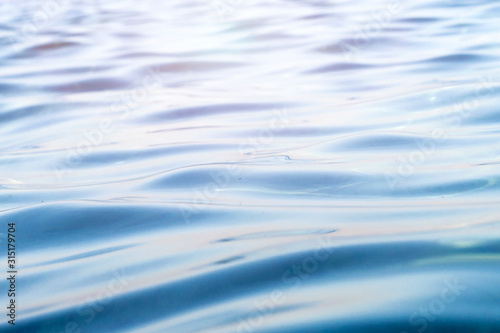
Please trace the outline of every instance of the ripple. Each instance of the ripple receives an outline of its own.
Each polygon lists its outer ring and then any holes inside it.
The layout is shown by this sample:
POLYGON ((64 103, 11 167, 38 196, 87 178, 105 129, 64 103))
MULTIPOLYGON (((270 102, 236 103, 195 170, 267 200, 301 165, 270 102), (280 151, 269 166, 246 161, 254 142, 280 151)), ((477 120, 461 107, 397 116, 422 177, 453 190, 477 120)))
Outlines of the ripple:
MULTIPOLYGON (((60 3, 0 1, 0 137, 0 210, 3 222, 16 223, 16 268, 19 273, 16 294, 16 331, 23 332, 334 332, 500 332, 498 312, 499 210, 499 58, 500 5, 491 1, 433 2, 404 3, 400 8, 379 0, 360 3, 344 0, 254 2, 228 1, 79 1, 60 3), (147 85, 152 74, 156 84, 147 85)), ((1 321, 0 330, 7 331, 8 322, 1 321)))

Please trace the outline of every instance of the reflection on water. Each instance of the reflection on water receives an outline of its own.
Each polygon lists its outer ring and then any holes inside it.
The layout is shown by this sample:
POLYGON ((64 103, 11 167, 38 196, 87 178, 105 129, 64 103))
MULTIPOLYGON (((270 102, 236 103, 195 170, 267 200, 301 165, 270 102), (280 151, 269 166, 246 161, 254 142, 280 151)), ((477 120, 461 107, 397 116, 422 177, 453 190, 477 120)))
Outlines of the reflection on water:
MULTIPOLYGON (((361 4, 350 0, 282 1, 128 1, 6 1, 0 2, 0 190, 0 210, 3 223, 16 221, 19 263, 17 332, 500 332, 500 307, 498 299, 500 156, 499 69, 500 4, 494 1, 372 1, 361 4)), ((2 330, 13 329, 3 319, 2 330)))

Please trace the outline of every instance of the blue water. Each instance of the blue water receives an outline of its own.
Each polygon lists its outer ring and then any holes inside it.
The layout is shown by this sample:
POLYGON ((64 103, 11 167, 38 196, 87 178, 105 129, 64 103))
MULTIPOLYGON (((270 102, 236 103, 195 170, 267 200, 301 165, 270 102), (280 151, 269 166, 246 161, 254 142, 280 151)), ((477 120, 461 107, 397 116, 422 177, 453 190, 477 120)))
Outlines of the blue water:
POLYGON ((110 1, 0 1, 0 208, 2 261, 0 271, 7 272, 7 223, 16 223, 17 266, 16 325, 7 324, 8 281, 1 282, 2 332, 217 332, 419 332, 500 332, 500 42, 500 2, 488 0, 410 1, 289 0, 265 1, 230 0, 110 1))

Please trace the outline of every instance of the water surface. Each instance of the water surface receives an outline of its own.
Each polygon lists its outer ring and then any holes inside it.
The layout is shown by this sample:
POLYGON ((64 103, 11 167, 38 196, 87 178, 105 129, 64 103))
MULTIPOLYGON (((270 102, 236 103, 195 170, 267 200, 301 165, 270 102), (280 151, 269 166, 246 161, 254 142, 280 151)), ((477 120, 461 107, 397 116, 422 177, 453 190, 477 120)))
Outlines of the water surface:
POLYGON ((19 270, 16 327, 1 321, 1 331, 50 332, 500 332, 500 292, 499 285, 500 103, 500 4, 495 1, 311 1, 90 1, 6 1, 0 2, 0 213, 5 237, 8 222, 16 222, 19 270))

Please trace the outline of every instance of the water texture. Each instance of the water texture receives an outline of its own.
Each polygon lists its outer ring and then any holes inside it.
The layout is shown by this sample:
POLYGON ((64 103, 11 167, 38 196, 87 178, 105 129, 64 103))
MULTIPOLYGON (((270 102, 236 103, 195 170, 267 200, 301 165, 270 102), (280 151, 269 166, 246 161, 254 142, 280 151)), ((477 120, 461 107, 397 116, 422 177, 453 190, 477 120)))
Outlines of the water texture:
MULTIPOLYGON (((500 2, 491 0, 357 1, 342 0, 266 1, 231 0, 111 1, 0 1, 0 247, 7 249, 7 224, 15 221, 18 269, 16 326, 11 326, 2 310, 1 332, 218 332, 429 332, 500 332, 500 41, 500 2)), ((1 281, 2 309, 7 305, 8 280, 1 281)), ((7 272, 7 253, 2 249, 2 270, 7 272)))

